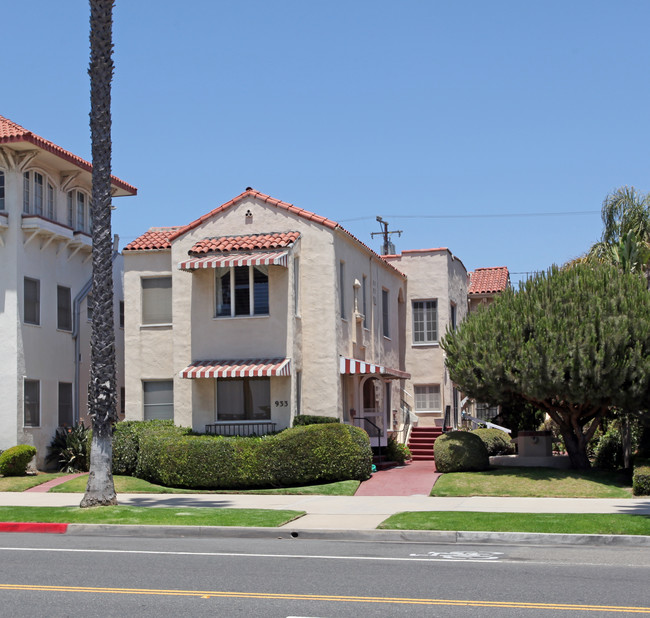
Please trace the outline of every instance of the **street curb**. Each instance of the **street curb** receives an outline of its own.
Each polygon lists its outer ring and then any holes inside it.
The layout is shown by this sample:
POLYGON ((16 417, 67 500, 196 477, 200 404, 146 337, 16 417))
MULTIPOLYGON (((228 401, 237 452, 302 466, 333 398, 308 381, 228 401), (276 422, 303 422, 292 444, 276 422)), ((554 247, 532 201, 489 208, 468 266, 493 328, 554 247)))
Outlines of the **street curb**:
POLYGON ((302 530, 298 528, 191 526, 168 526, 85 524, 68 524, 66 534, 76 536, 106 536, 164 538, 254 538, 277 539, 328 540, 370 542, 430 543, 457 544, 508 544, 602 546, 621 546, 650 547, 650 536, 634 535, 557 534, 502 532, 448 531, 370 530, 328 530, 324 529, 302 530))
POLYGON ((25 522, 0 522, 0 532, 33 533, 65 534, 68 528, 68 524, 64 523, 25 522))

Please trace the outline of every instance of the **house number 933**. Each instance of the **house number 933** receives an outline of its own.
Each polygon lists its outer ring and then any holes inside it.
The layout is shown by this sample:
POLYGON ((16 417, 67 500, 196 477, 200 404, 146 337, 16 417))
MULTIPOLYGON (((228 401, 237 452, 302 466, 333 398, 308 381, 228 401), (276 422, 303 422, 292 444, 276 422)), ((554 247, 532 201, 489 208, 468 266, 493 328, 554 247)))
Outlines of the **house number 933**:
POLYGON ((289 405, 287 400, 277 400, 273 403, 275 403, 275 407, 288 407, 288 405, 289 405))

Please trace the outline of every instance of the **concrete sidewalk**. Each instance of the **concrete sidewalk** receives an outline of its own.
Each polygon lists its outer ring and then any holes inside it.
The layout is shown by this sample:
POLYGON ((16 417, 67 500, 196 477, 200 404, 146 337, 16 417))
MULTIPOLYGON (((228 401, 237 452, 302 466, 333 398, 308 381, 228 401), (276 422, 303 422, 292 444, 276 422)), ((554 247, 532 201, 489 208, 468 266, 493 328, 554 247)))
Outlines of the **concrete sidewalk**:
MULTIPOLYGON (((650 498, 622 499, 538 498, 476 497, 441 498, 421 495, 403 496, 346 496, 290 495, 214 494, 118 494, 118 502, 123 505, 151 507, 194 507, 284 509, 306 511, 307 515, 286 525, 293 530, 336 530, 353 531, 372 530, 392 514, 405 511, 461 511, 531 513, 605 513, 650 514, 650 498)), ((54 493, 0 492, 0 506, 78 506, 83 496, 79 493, 54 493)))

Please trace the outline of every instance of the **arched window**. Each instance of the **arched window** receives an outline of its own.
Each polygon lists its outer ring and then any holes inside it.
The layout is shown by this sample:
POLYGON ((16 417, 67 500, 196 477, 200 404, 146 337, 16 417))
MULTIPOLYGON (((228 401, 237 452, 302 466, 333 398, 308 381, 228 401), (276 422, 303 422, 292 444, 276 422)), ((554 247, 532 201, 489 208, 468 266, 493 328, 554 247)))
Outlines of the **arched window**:
POLYGON ((75 230, 90 233, 92 229, 92 222, 90 210, 90 199, 88 195, 80 190, 73 190, 68 192, 67 199, 67 225, 75 230))
POLYGON ((56 220, 55 190, 52 182, 43 174, 37 171, 26 171, 23 175, 23 212, 26 214, 34 214, 54 220, 56 220))

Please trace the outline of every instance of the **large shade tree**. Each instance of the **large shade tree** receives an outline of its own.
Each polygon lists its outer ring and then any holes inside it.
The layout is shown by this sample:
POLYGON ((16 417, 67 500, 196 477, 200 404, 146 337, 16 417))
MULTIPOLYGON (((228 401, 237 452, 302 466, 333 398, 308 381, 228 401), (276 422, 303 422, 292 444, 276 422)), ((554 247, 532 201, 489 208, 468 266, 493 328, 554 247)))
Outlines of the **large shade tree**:
POLYGON ((112 473, 112 426, 117 419, 116 409, 115 335, 114 328, 112 261, 111 205, 111 85, 113 73, 112 12, 115 0, 90 0, 90 43, 91 51, 89 68, 91 103, 90 121, 92 156, 92 246, 92 289, 94 304, 91 338, 91 372, 89 390, 89 410, 93 432, 89 474, 86 492, 81 503, 82 507, 117 504, 112 473))
POLYGON ((507 290, 488 307, 473 313, 454 331, 448 331, 442 342, 451 379, 470 397, 495 405, 529 403, 546 412, 558 424, 573 468, 590 467, 587 445, 601 420, 613 406, 631 410, 648 407, 650 395, 650 295, 641 277, 623 273, 612 265, 578 264, 571 268, 561 269, 555 267, 527 281, 519 291, 507 290))

